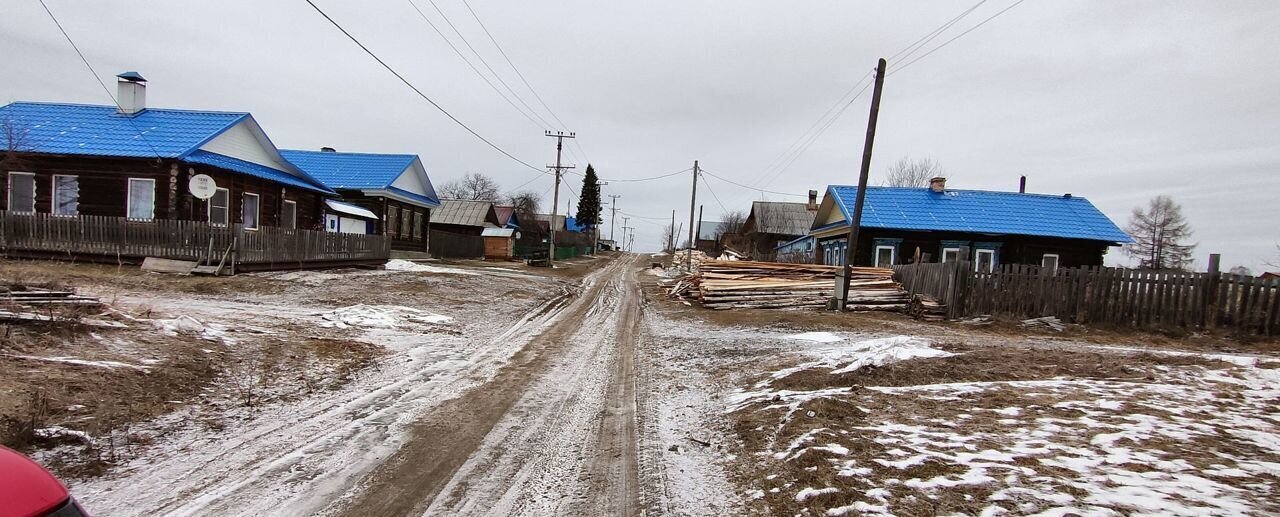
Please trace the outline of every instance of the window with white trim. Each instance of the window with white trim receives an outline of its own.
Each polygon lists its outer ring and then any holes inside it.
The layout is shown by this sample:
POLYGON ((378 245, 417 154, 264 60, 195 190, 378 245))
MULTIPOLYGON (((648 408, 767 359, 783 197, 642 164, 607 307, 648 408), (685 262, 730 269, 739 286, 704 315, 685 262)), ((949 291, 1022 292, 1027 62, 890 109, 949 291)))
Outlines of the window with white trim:
POLYGON ((1050 275, 1055 274, 1059 266, 1060 258, 1058 254, 1044 254, 1042 258, 1042 268, 1045 268, 1050 275))
POLYGON ((35 197, 36 185, 34 173, 22 172, 10 172, 8 179, 9 194, 8 203, 9 211, 19 213, 35 213, 35 197))
POLYGON ((296 223, 297 205, 296 201, 286 200, 283 204, 280 227, 282 228, 291 229, 296 229, 296 223))
POLYGON ((225 188, 216 188, 214 195, 208 200, 208 220, 212 226, 227 226, 229 223, 229 189, 225 188))
POLYGON ((387 234, 396 239, 400 239, 400 214, 400 208, 396 205, 389 205, 387 209, 386 222, 387 234))
POLYGON ((126 214, 128 219, 139 221, 150 221, 154 219, 155 197, 155 180, 146 178, 128 178, 128 184, 126 214))
POLYGON ((74 216, 78 215, 78 177, 70 175, 53 175, 52 180, 51 213, 58 216, 74 216))
POLYGON ((976 252, 975 271, 980 272, 990 273, 994 271, 995 263, 995 250, 991 249, 978 249, 976 252))
POLYGON ((252 193, 244 193, 242 201, 242 223, 245 230, 255 230, 259 229, 260 201, 260 195, 252 193))
POLYGON ((945 263, 952 262, 956 262, 960 260, 960 248, 944 248, 942 251, 942 258, 941 262, 945 263))
POLYGON ((875 266, 887 268, 895 263, 896 255, 896 247, 891 245, 879 245, 875 247, 875 266))

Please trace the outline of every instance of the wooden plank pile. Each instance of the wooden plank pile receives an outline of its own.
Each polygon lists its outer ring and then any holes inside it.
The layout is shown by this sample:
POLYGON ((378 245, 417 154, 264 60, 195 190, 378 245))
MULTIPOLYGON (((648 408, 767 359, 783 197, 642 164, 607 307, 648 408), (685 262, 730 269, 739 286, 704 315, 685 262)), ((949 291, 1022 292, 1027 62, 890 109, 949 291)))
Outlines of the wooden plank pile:
POLYGON ((72 291, 43 289, 18 285, 2 285, 0 289, 0 304, 14 304, 38 306, 63 305, 77 305, 94 306, 101 305, 101 301, 97 298, 77 295, 72 291))
MULTIPOLYGON (((686 280, 691 285, 684 291, 700 301, 704 307, 723 310, 745 308, 773 309, 790 308, 824 308, 834 293, 834 277, 841 267, 814 265, 745 261, 721 261, 709 260, 702 263, 698 272, 686 280)), ((904 310, 910 298, 892 278, 892 270, 882 268, 854 267, 847 308, 854 311, 876 310, 904 310)))
POLYGON ((946 319, 946 306, 930 296, 922 294, 917 294, 912 300, 908 311, 916 320, 935 321, 942 321, 946 319))

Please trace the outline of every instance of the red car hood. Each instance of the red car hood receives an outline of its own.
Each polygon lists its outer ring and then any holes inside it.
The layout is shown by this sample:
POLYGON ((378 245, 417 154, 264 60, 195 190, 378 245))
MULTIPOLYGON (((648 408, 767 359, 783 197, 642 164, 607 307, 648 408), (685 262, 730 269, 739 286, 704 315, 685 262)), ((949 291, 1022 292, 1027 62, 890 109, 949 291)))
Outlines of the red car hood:
POLYGON ((0 507, 0 517, 31 517, 41 515, 58 507, 70 497, 68 491, 56 478, 37 463, 18 453, 0 446, 0 501, 4 502, 0 507))

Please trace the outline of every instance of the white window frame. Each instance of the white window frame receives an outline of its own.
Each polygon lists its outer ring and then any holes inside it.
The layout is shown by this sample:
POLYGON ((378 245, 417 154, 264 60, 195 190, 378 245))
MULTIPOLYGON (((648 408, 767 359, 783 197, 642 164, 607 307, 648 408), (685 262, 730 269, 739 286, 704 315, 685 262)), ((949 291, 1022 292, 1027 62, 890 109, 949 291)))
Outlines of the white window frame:
POLYGON ((292 229, 297 229, 297 202, 293 200, 284 200, 282 205, 281 224, 281 228, 292 229), (284 227, 284 214, 290 210, 292 210, 293 220, 292 226, 284 227))
POLYGON ((257 231, 261 226, 261 194, 246 192, 242 194, 242 221, 241 223, 244 230, 253 231, 257 231), (252 227, 247 226, 245 223, 244 211, 245 201, 249 197, 254 197, 255 201, 254 205, 255 209, 254 214, 254 218, 255 225, 252 227))
POLYGON ((141 222, 149 222, 155 220, 155 212, 156 192, 155 188, 156 180, 152 178, 127 178, 126 203, 126 219, 130 221, 141 222), (132 184, 135 182, 145 182, 150 184, 152 194, 150 212, 150 218, 137 218, 131 217, 133 202, 132 195, 133 191, 132 184))
POLYGON ((975 252, 975 271, 980 272, 993 273, 996 265, 995 260, 996 250, 992 249, 977 249, 975 252), (991 258, 989 262, 989 267, 987 271, 981 271, 981 256, 984 254, 989 254, 991 258))
POLYGON ((230 188, 216 187, 214 196, 210 197, 206 203, 207 207, 207 219, 210 225, 221 227, 229 226, 230 222, 230 214, 231 200, 230 193, 231 195, 230 188), (213 220, 212 215, 213 201, 218 192, 226 192, 226 206, 222 207, 225 211, 225 219, 220 222, 213 220))
POLYGON ((50 180, 51 190, 50 215, 57 217, 76 217, 79 215, 78 210, 78 175, 54 174, 50 180), (77 206, 74 213, 64 214, 58 212, 59 203, 58 200, 58 190, 57 186, 59 178, 73 178, 76 182, 76 194, 77 206))
POLYGON ((1060 266, 1060 255, 1052 253, 1047 253, 1042 256, 1042 261, 1041 268, 1046 267, 1045 262, 1048 258, 1052 257, 1054 261, 1054 265, 1051 271, 1048 272, 1051 274, 1056 274, 1056 272, 1060 266))
POLYGON ((947 261, 947 252, 954 252, 955 256, 956 257, 952 260, 959 263, 960 259, 960 248, 956 247, 949 247, 942 250, 941 262, 945 263, 949 261, 947 261))
POLYGON ((874 249, 874 267, 891 267, 896 261, 896 246, 892 245, 877 245, 874 249), (890 264, 883 266, 881 266, 879 262, 880 256, 880 251, 887 248, 890 252, 890 264))
POLYGON ((38 185, 35 177, 35 173, 29 172, 24 172, 12 171, 8 173, 7 185, 8 189, 8 198, 7 207, 10 212, 26 214, 32 214, 36 213, 36 204, 38 185), (13 184, 13 178, 15 175, 20 176, 27 176, 31 177, 32 183, 31 200, 31 211, 15 211, 13 205, 13 195, 14 191, 13 184))

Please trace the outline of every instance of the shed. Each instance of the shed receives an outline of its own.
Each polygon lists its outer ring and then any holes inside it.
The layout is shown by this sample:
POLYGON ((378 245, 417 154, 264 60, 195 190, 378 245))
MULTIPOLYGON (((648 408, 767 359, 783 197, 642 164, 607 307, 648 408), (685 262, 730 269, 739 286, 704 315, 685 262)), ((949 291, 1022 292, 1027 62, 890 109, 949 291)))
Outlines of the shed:
POLYGON ((484 255, 486 259, 511 259, 514 255, 514 248, 515 242, 518 237, 518 232, 512 228, 500 228, 492 227, 483 229, 481 234, 484 240, 484 255))

